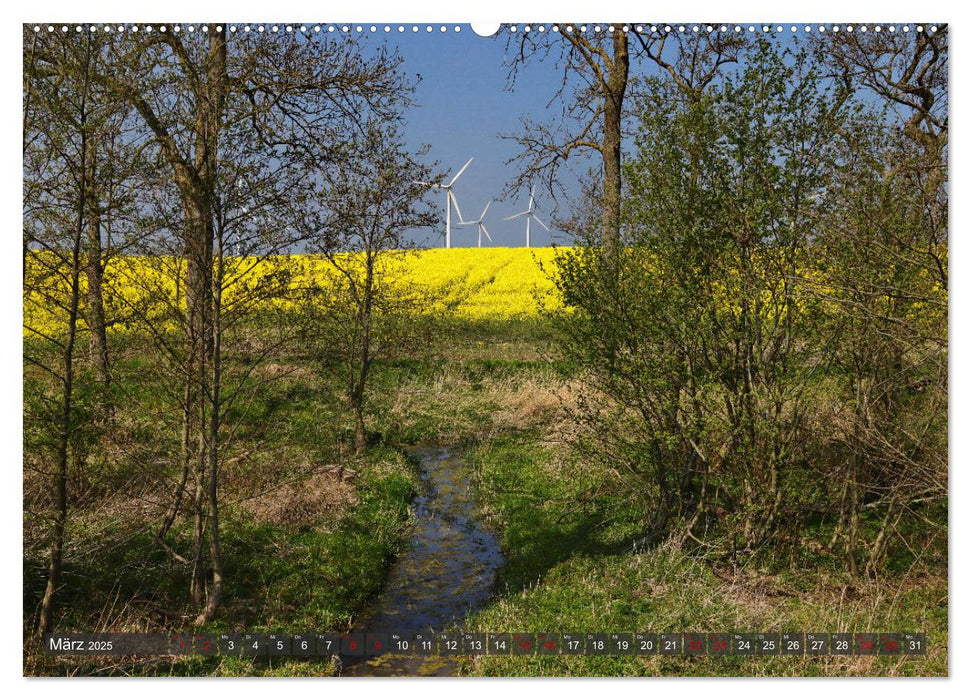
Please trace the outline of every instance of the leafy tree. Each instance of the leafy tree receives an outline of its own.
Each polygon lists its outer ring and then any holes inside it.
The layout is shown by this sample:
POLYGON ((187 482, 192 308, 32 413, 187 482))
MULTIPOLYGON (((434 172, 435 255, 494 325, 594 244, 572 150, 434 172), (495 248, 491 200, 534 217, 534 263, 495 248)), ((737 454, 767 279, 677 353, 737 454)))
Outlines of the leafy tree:
POLYGON ((589 368, 595 390, 611 401, 594 404, 587 414, 597 447, 635 478, 655 516, 648 529, 653 539, 670 532, 676 519, 685 519, 683 531, 722 523, 746 550, 774 536, 787 509, 794 467, 806 460, 807 412, 822 362, 812 343, 815 309, 792 281, 807 263, 819 188, 825 186, 838 158, 829 136, 846 117, 844 98, 820 80, 810 56, 784 52, 762 41, 735 74, 700 96, 687 94, 670 76, 650 82, 640 106, 641 125, 636 138, 638 150, 625 171, 629 189, 625 217, 626 235, 619 255, 617 283, 602 254, 589 245, 561 255, 560 289, 567 304, 578 311, 565 324, 569 351, 589 368))

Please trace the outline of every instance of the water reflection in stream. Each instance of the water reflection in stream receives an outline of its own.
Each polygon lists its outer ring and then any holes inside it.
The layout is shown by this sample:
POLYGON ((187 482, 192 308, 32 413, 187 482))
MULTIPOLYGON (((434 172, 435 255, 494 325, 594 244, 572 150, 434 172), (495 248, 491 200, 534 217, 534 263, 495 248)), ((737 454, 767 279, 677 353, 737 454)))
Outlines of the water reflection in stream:
MULTIPOLYGON (((459 448, 421 446, 410 451, 419 461, 424 487, 423 492, 413 501, 415 530, 408 547, 392 566, 385 591, 361 617, 357 630, 413 632, 423 630, 441 631, 451 623, 460 623, 470 611, 480 607, 489 597, 495 573, 502 560, 498 539, 475 518, 474 505, 469 489, 470 475, 459 448)), ((355 662, 345 658, 344 675, 369 676, 424 675, 451 675, 455 668, 454 660, 435 657, 406 657, 388 655, 355 662)))

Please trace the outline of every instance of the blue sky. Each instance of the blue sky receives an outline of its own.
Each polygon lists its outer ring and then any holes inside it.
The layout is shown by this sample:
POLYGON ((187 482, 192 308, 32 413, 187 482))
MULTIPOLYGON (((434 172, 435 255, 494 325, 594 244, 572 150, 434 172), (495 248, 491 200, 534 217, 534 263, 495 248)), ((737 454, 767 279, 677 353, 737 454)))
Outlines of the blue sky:
MULTIPOLYGON (((555 65, 555 55, 544 62, 534 60, 519 72, 513 90, 508 89, 508 67, 506 63, 506 32, 492 38, 479 37, 465 23, 457 33, 452 24, 444 34, 437 24, 429 34, 424 25, 414 34, 409 24, 404 32, 378 33, 372 42, 386 42, 401 53, 405 73, 422 76, 414 96, 415 104, 405 112, 407 143, 414 149, 430 144, 429 160, 438 162, 449 179, 471 156, 475 159, 453 188, 466 221, 477 219, 490 198, 493 202, 484 221, 493 239, 492 246, 522 246, 525 242, 525 220, 504 221, 505 217, 524 211, 529 198, 525 187, 502 202, 500 198, 507 185, 517 174, 518 163, 506 163, 520 152, 519 144, 500 135, 522 133, 521 117, 525 115, 538 122, 549 122, 552 115, 560 115, 560 103, 548 104, 562 81, 562 70, 555 65)), ((578 199, 580 191, 577 175, 599 165, 599 154, 573 154, 567 167, 559 170, 559 183, 567 192, 554 201, 538 182, 536 211, 553 230, 551 235, 533 223, 532 246, 570 242, 565 234, 552 225, 557 214, 568 218, 572 199, 578 199)), ((459 247, 476 246, 476 226, 459 227, 453 210, 452 246, 459 247)), ((787 24, 778 34, 774 25, 767 35, 791 46, 799 44, 803 36, 791 33, 787 24)), ((631 59, 631 76, 657 71, 648 61, 631 59)), ((444 246, 444 218, 439 230, 425 236, 422 242, 432 246, 444 246)), ((444 214, 444 195, 437 189, 432 195, 444 214)))
MULTIPOLYGON (((525 242, 524 220, 504 221, 505 217, 521 212, 527 207, 528 194, 525 190, 504 201, 498 201, 506 185, 516 175, 516 164, 506 165, 506 161, 520 152, 518 144, 499 135, 520 132, 520 118, 524 113, 540 120, 559 83, 560 74, 552 64, 536 64, 520 74, 513 93, 506 90, 508 71, 504 63, 506 38, 484 38, 473 33, 466 24, 460 32, 406 33, 389 36, 386 40, 398 49, 404 60, 403 68, 407 73, 420 75, 421 79, 414 97, 417 104, 406 112, 406 137, 412 148, 424 143, 431 145, 430 160, 438 161, 442 170, 453 176, 471 156, 475 159, 455 185, 454 191, 466 220, 477 219, 488 201, 494 199, 484 221, 496 246, 522 246, 525 242)), ((557 236, 552 220, 556 203, 537 186, 536 211, 557 236)), ((475 246, 476 226, 456 227, 453 211, 452 247, 475 246)), ((533 223, 531 244, 538 246, 550 245, 550 234, 533 223)), ((437 237, 429 237, 429 245, 444 245, 444 224, 437 237)), ((568 191, 577 192, 576 184, 564 173, 568 191)), ((437 190, 433 196, 441 202, 444 215, 444 196, 437 190)), ((578 161, 574 167, 578 172, 586 169, 588 164, 578 161)), ((566 210, 569 203, 561 200, 560 206, 566 210)))

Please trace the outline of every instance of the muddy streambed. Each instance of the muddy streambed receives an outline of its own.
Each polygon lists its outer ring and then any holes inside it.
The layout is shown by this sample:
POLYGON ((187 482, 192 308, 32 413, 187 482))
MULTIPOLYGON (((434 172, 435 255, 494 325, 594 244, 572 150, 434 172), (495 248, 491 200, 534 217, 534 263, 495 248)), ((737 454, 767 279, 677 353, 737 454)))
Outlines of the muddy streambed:
MULTIPOLYGON (((459 625, 469 612, 483 605, 490 595, 496 570, 503 561, 497 537, 477 519, 470 489, 470 473, 457 446, 420 446, 408 451, 419 460, 423 489, 413 502, 414 531, 407 547, 393 565, 383 594, 362 615, 354 631, 395 632, 440 631, 453 624, 459 625)), ((343 675, 366 676, 428 675, 451 675, 455 669, 455 661, 441 657, 385 655, 366 659, 344 659, 343 675)))

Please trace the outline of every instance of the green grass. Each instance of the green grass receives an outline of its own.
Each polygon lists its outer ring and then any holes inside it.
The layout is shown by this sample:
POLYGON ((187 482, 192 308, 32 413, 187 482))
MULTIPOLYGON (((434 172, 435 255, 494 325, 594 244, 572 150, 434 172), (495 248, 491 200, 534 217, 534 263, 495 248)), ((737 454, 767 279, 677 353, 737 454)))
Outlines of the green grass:
MULTIPOLYGON (((370 390, 369 427, 381 440, 360 459, 351 458, 347 445, 351 422, 337 383, 299 356, 278 359, 277 376, 259 382, 228 410, 225 422, 234 428, 224 456, 230 461, 223 475, 223 538, 225 587, 223 604, 209 629, 344 631, 357 612, 380 592, 388 564, 398 552, 408 531, 408 506, 418 483, 417 473, 398 448, 408 443, 468 441, 495 429, 489 418, 507 384, 547 371, 535 353, 536 338, 545 331, 526 320, 518 328, 459 323, 418 355, 382 358, 375 363, 370 390), (358 472, 353 484, 357 502, 336 520, 323 513, 316 528, 292 528, 263 522, 236 505, 243 498, 308 475, 314 468, 340 460, 358 472)), ((121 496, 132 507, 116 511, 99 505, 148 464, 159 464, 170 481, 178 448, 178 413, 166 385, 170 382, 144 349, 133 343, 118 348, 113 395, 119 430, 86 457, 84 499, 75 503, 69 516, 68 543, 55 627, 60 630, 120 629, 186 631, 196 611, 188 597, 189 572, 153 542, 161 511, 170 496, 171 481, 150 482, 133 498, 121 496), (144 517, 137 510, 141 499, 148 503, 144 517)), ((316 674, 333 672, 328 662, 255 662, 245 659, 190 659, 126 663, 55 661, 27 650, 24 671, 38 675, 60 675, 71 672, 152 675, 316 674)), ((25 515, 24 600, 25 637, 32 626, 46 579, 42 518, 25 515)), ((167 540, 175 551, 189 552, 191 540, 188 520, 179 520, 167 540)))
MULTIPOLYGON (((346 632, 354 615, 382 589, 386 567, 400 550, 408 523, 408 504, 417 485, 414 471, 399 454, 381 450, 359 469, 358 504, 328 530, 299 530, 260 523, 238 512, 228 516, 223 524, 225 603, 211 624, 197 631, 251 630, 256 631, 305 630, 346 632)), ((98 542, 94 547, 77 548, 65 564, 64 588, 59 603, 58 630, 115 629, 118 623, 185 632, 188 628, 172 617, 162 619, 150 611, 175 608, 191 613, 191 604, 187 597, 189 573, 153 544, 150 530, 118 522, 97 520, 98 531, 74 532, 76 540, 98 542)), ((165 667, 165 673, 190 675, 238 670, 260 673, 271 668, 248 660, 190 659, 165 667)), ((25 605, 36 598, 44 583, 41 561, 25 560, 25 605)), ((49 659, 35 657, 37 674, 59 674, 77 666, 72 662, 51 663, 49 659)), ((184 552, 190 535, 185 527, 170 535, 170 545, 184 552)), ((161 667, 153 661, 127 671, 150 674, 160 672, 161 667)))
POLYGON ((499 579, 500 589, 516 591, 541 580, 546 571, 571 557, 617 554, 630 549, 630 543, 640 531, 639 522, 642 513, 618 489, 619 485, 612 475, 599 473, 576 461, 558 460, 554 450, 543 447, 529 434, 511 438, 500 438, 481 444, 468 454, 475 473, 475 486, 487 518, 502 532, 502 543, 507 558, 499 579))
MULTIPOLYGON (((399 448, 414 443, 465 444, 482 516, 500 533, 505 558, 491 602, 468 618, 466 630, 512 632, 663 631, 925 631, 931 652, 926 658, 906 660, 873 657, 814 659, 623 657, 484 657, 463 662, 462 673, 481 675, 946 675, 948 662, 946 551, 920 559, 898 550, 880 583, 851 580, 833 554, 805 548, 797 542, 748 558, 738 568, 700 549, 667 545, 646 552, 637 548, 647 514, 619 475, 570 453, 557 394, 575 374, 550 348, 551 328, 544 318, 504 322, 423 320, 426 345, 376 360, 369 387, 367 421, 376 443, 358 460, 349 455, 350 422, 337 377, 297 354, 277 359, 277 375, 255 384, 226 416, 234 427, 223 484, 226 592, 223 606, 208 630, 344 631, 357 612, 381 591, 389 562, 400 550, 408 530, 408 505, 419 479, 399 448), (246 498, 339 461, 357 471, 353 484, 355 504, 298 526, 272 522, 242 507, 246 498)), ((115 364, 119 430, 102 445, 93 445, 74 488, 79 501, 70 515, 64 585, 57 604, 59 630, 124 629, 185 631, 196 609, 188 599, 188 572, 152 542, 160 506, 139 515, 142 502, 168 500, 178 434, 177 417, 153 359, 137 347, 124 347, 115 364), (125 488, 132 473, 145 483, 121 509, 104 497, 125 488)), ((332 662, 227 658, 157 659, 137 663, 57 661, 25 651, 26 674, 102 673, 148 675, 330 675, 332 662)), ((24 630, 30 629, 46 578, 41 518, 25 509, 24 630)), ((188 552, 189 524, 181 520, 168 539, 173 549, 188 552)), ((41 454, 45 436, 28 425, 25 452, 41 454)), ((39 398, 25 396, 25 414, 45 410, 39 398)), ((828 523, 820 521, 811 539, 825 541, 828 523)))
POLYGON ((515 440, 501 439, 479 445, 469 456, 477 474, 477 488, 485 510, 500 530, 506 558, 495 599, 466 622, 469 630, 523 632, 757 632, 857 632, 926 631, 930 653, 924 658, 854 657, 849 658, 743 657, 481 657, 467 661, 463 672, 472 675, 626 676, 631 675, 763 676, 792 675, 947 675, 947 638, 946 573, 929 576, 917 572, 878 583, 851 582, 828 562, 798 570, 788 567, 734 572, 725 563, 711 562, 686 548, 666 545, 647 551, 634 550, 639 512, 625 504, 616 484, 585 466, 559 458, 554 450, 525 435, 515 440), (802 581, 802 590, 792 585, 793 578, 802 581))

